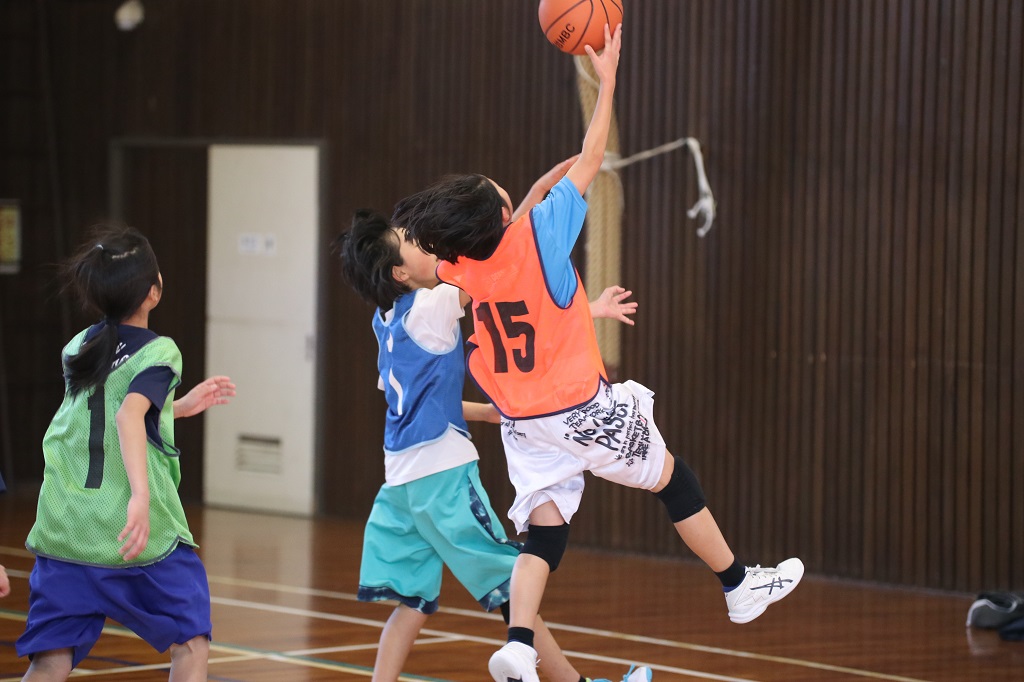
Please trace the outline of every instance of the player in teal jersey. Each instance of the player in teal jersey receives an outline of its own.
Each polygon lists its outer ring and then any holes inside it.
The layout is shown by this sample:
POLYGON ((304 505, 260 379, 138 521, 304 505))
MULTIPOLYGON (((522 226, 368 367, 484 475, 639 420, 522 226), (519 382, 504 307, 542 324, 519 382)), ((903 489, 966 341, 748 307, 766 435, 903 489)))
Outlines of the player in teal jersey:
POLYGON ((226 404, 236 391, 228 376, 210 377, 177 401, 173 397, 181 377, 181 356, 174 342, 149 330, 149 314, 161 300, 163 283, 153 250, 145 236, 130 228, 108 227, 98 232, 67 264, 66 274, 85 304, 101 314, 103 320, 74 336, 62 353, 66 394, 43 439, 44 479, 38 502, 37 517, 25 545, 37 556, 30 578, 29 611, 26 628, 16 645, 18 654, 32 658, 25 680, 64 680, 86 656, 99 637, 106 616, 122 623, 159 651, 170 650, 173 680, 206 680, 211 630, 209 590, 205 570, 197 554, 177 492, 180 475, 178 451, 174 444, 173 419, 198 414, 214 404, 226 404))
MULTIPOLYGON (((385 433, 385 483, 378 493, 365 528, 358 597, 361 601, 396 600, 398 604, 382 631, 373 673, 373 682, 397 681, 420 632, 438 605, 444 564, 486 611, 500 609, 507 623, 510 574, 519 552, 518 544, 509 541, 480 481, 477 452, 466 431, 466 421, 499 421, 494 406, 462 401, 465 357, 459 323, 468 300, 458 289, 438 282, 435 273, 437 260, 406 239, 404 229, 392 226, 386 217, 369 211, 358 211, 350 229, 336 240, 346 280, 364 300, 376 306, 373 327, 378 339, 379 384, 388 405, 385 433)), ((576 671, 538 615, 535 625, 544 674, 548 679, 569 682, 592 682, 576 671)), ((614 318, 632 326, 636 303, 623 301, 632 293, 618 287, 610 287, 590 305, 594 317, 614 318)), ((543 198, 572 162, 570 158, 537 181, 516 213, 524 212, 543 198)), ((632 666, 622 682, 651 682, 650 668, 632 666)))

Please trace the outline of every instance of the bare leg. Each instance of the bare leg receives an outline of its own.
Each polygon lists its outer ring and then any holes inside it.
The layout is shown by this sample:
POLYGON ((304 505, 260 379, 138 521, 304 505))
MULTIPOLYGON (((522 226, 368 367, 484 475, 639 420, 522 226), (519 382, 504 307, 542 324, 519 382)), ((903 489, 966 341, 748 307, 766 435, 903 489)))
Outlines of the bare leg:
POLYGON ((539 667, 544 673, 546 678, 555 682, 578 682, 581 676, 567 659, 543 620, 538 616, 534 627, 535 635, 535 648, 538 654, 539 667))
POLYGON ((72 669, 72 649, 66 648, 42 652, 34 654, 29 668, 22 680, 26 682, 62 682, 68 678, 72 669))
MULTIPOLYGON (((697 513, 673 525, 686 545, 715 572, 724 571, 734 563, 735 557, 709 509, 706 507, 697 513)), ((667 485, 674 469, 674 457, 666 451, 664 468, 657 486, 651 492, 659 492, 667 485)))
POLYGON ((420 631, 427 621, 428 616, 421 612, 400 604, 389 618, 382 632, 375 663, 372 682, 393 682, 397 681, 409 654, 420 631))
MULTIPOLYGON (((547 562, 539 557, 531 554, 520 554, 515 563, 512 574, 510 588, 511 595, 510 604, 510 626, 531 628, 535 626, 550 570, 547 562)), ((563 525, 565 522, 554 502, 548 501, 538 507, 531 512, 529 519, 531 525, 552 526, 563 525)))
POLYGON ((171 663, 169 682, 206 682, 207 676, 210 642, 204 634, 191 639, 183 644, 174 644, 170 647, 171 663))

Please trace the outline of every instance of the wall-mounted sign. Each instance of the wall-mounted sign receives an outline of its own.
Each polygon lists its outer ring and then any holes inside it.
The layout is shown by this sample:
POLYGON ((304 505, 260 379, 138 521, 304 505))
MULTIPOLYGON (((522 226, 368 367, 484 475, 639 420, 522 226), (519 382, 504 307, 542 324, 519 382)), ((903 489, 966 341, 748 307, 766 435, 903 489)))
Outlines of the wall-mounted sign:
POLYGON ((21 215, 19 201, 0 198, 0 274, 15 274, 20 271, 21 251, 21 215))

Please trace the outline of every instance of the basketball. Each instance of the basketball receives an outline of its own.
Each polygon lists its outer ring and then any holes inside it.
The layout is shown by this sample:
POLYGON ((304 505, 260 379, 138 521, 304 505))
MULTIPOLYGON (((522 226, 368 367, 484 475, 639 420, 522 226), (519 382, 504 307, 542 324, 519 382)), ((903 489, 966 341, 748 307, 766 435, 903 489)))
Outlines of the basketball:
POLYGON ((576 55, 585 55, 585 45, 590 45, 596 52, 604 48, 604 26, 607 24, 612 32, 622 21, 622 0, 541 0, 538 11, 538 19, 545 36, 554 46, 564 52, 576 55))

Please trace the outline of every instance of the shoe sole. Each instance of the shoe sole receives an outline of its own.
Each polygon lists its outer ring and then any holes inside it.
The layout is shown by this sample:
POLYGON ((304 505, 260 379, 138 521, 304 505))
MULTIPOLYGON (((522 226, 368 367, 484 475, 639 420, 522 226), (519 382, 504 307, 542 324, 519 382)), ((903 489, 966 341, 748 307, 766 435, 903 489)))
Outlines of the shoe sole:
MULTIPOLYGON (((514 661, 502 655, 502 653, 499 649, 489 660, 488 668, 494 682, 527 682, 519 672, 514 661)), ((536 675, 528 679, 537 679, 536 675)))
MULTIPOLYGON (((732 622, 739 624, 749 623, 764 613, 769 606, 785 598, 798 586, 802 579, 803 575, 803 570, 785 592, 780 592, 778 597, 771 598, 770 600, 763 602, 752 610, 739 617, 734 617, 730 612, 729 617, 732 622)), ((502 680, 499 682, 506 682, 502 680)))

